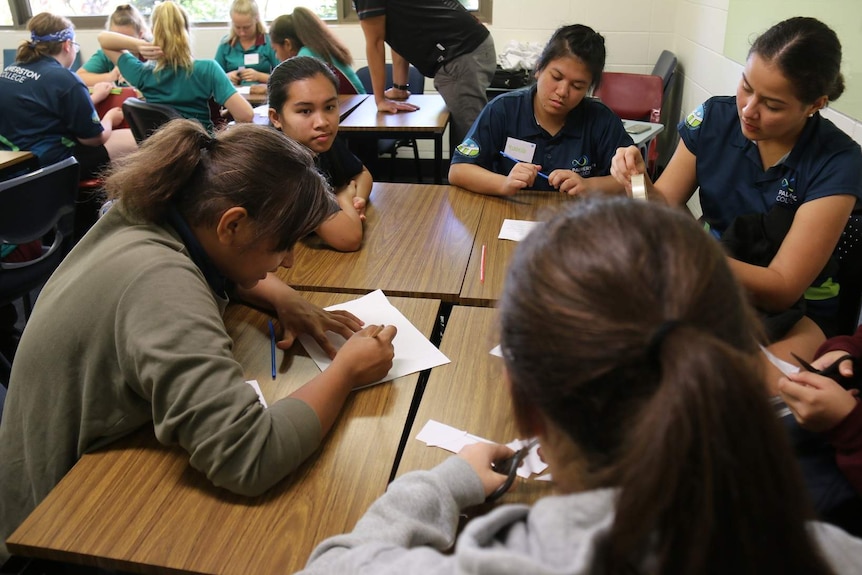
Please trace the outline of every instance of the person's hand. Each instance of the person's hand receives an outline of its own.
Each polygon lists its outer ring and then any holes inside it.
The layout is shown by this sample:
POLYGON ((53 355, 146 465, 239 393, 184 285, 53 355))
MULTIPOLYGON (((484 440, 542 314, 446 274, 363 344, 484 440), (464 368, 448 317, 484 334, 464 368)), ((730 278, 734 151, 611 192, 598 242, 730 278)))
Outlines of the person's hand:
POLYGON ((347 339, 363 327, 363 322, 353 314, 344 310, 328 311, 312 304, 290 289, 282 298, 276 307, 276 311, 280 323, 283 328, 283 334, 277 345, 280 349, 286 350, 290 348, 299 334, 306 333, 314 338, 328 356, 333 359, 336 354, 336 350, 326 336, 325 331, 332 331, 347 339))
POLYGON ((811 372, 803 372, 780 378, 778 382, 779 393, 800 425, 805 429, 815 432, 829 431, 841 422, 855 407, 858 390, 848 391, 831 379, 811 372))
POLYGON ((400 101, 407 100, 411 96, 411 92, 408 90, 403 90, 393 87, 388 89, 384 93, 385 97, 390 100, 400 101))
POLYGON ((138 46, 138 51, 140 56, 147 60, 158 60, 164 56, 162 49, 158 46, 154 44, 150 43, 144 43, 138 46))
POLYGON ((618 148, 611 162, 611 174, 617 182, 624 186, 628 195, 631 196, 632 192, 631 183, 631 176, 637 174, 646 174, 646 165, 638 148, 634 145, 623 148, 618 148))
MULTIPOLYGON (((828 352, 811 362, 811 364, 814 368, 822 370, 830 366, 841 357, 848 355, 848 352, 841 350, 833 350, 835 351, 828 352)), ((843 376, 849 378, 853 377, 853 360, 848 358, 847 360, 843 361, 839 364, 839 373, 843 376)))
POLYGON ((532 186, 539 171, 542 166, 525 162, 516 162, 512 168, 505 180, 501 191, 503 196, 509 196, 514 195, 522 189, 532 186))
POLYGON ((258 83, 262 81, 262 73, 252 68, 246 68, 243 70, 238 72, 240 78, 242 82, 253 82, 258 83))
POLYGON ((479 442, 474 444, 467 445, 460 450, 457 455, 468 462, 481 480, 486 498, 506 481, 507 477, 494 471, 491 466, 492 462, 511 457, 514 453, 510 448, 500 444, 479 442))
POLYGON ((241 78, 239 73, 237 70, 233 70, 235 71, 227 72, 226 74, 231 82, 235 85, 237 85, 241 84, 241 78))
POLYGON ((549 175, 548 180, 551 186, 563 193, 573 196, 586 192, 588 189, 586 180, 576 173, 570 170, 562 169, 553 170, 549 175))
POLYGON ((352 335, 336 354, 331 365, 331 369, 344 370, 348 373, 347 380, 353 382, 353 388, 361 387, 375 382, 384 377, 391 369, 394 356, 394 349, 392 342, 396 335, 398 329, 393 325, 384 326, 378 325, 370 325, 352 335))
POLYGON ((267 84, 256 84, 249 87, 249 93, 257 95, 265 95, 267 92, 267 84))
POLYGON ((111 123, 112 128, 116 128, 123 123, 124 115, 121 107, 113 107, 107 111, 103 117, 103 120, 108 118, 111 123))
POLYGON ((400 102, 387 99, 382 99, 377 104, 378 108, 378 112, 391 113, 395 114, 399 112, 412 112, 420 109, 419 106, 405 102, 400 102))
POLYGON ((111 82, 98 82, 92 86, 90 90, 91 94, 91 99, 95 105, 105 100, 110 94, 115 85, 111 82))

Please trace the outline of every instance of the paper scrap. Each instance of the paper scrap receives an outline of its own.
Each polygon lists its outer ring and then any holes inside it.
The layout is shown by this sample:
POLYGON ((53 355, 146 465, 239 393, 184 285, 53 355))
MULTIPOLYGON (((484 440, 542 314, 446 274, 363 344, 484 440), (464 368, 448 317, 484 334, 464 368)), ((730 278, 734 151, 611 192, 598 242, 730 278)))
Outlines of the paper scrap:
POLYGON ((250 95, 250 85, 247 85, 243 86, 237 86, 236 89, 237 93, 241 94, 242 95, 250 95))
POLYGON ((254 389, 258 396, 259 400, 261 404, 264 408, 268 408, 268 404, 264 396, 257 380, 249 380, 245 382, 250 385, 254 389))
POLYGON ((799 372, 800 368, 778 357, 772 353, 764 346, 759 346, 770 362, 780 371, 785 375, 795 374, 799 372))
MULTIPOLYGON (((476 443, 494 443, 488 440, 434 420, 429 419, 415 438, 429 446, 442 448, 457 454, 464 446, 476 443)), ((547 464, 542 461, 538 454, 538 443, 530 451, 524 459, 522 465, 518 468, 517 475, 526 479, 532 475, 541 473, 547 468, 547 464)), ((515 451, 527 444, 530 440, 515 439, 505 445, 515 451)))
POLYGON ((488 352, 492 355, 499 357, 503 357, 502 349, 500 344, 499 344, 492 349, 488 352))
MULTIPOLYGON (((349 311, 364 321, 366 325, 394 325, 397 329, 397 334, 393 342, 395 354, 392 367, 384 377, 368 385, 374 385, 413 373, 448 363, 451 361, 423 335, 398 309, 392 305, 381 290, 377 290, 357 299, 328 307, 327 311, 342 310, 349 311)), ((326 369, 332 361, 315 340, 307 334, 303 334, 299 338, 302 345, 321 370, 326 369)), ((340 349, 346 341, 341 335, 327 331, 326 336, 336 349, 340 349)))
POLYGON ((498 238, 507 240, 520 241, 526 237, 532 229, 541 224, 541 222, 508 219, 504 219, 498 238))

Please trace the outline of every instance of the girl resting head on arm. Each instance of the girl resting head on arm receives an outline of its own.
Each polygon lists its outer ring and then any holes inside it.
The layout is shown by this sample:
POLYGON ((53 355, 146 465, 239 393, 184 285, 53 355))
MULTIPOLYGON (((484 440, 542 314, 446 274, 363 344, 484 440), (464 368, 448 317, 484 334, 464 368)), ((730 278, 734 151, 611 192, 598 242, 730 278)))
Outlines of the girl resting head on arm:
POLYGON ((270 121, 273 126, 315 153, 315 161, 336 192, 341 210, 333 214, 315 230, 329 246, 342 251, 354 251, 361 247, 365 209, 373 183, 371 175, 358 158, 352 154, 343 140, 338 138, 339 108, 336 78, 325 63, 315 58, 301 56, 285 60, 273 71, 268 84, 268 94, 270 121))
MULTIPOLYGON (((130 4, 124 4, 117 7, 107 20, 105 28, 110 31, 131 37, 147 40, 151 39, 151 32, 144 17, 137 8, 130 4)), ((108 82, 113 84, 122 85, 127 84, 112 61, 99 49, 76 72, 88 86, 94 86, 102 82, 108 82)))

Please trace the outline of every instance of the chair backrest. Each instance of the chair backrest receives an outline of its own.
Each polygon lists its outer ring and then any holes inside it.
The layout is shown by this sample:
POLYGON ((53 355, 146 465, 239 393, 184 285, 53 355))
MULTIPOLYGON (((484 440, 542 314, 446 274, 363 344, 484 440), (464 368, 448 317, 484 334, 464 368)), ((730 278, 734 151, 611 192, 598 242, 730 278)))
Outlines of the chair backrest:
POLYGON ((836 278, 840 286, 837 333, 844 334, 851 334, 855 331, 862 306, 862 215, 855 214, 850 216, 835 251, 839 266, 836 278))
MULTIPOLYGON (((424 94, 425 76, 410 64, 408 74, 408 81, 411 94, 424 94)), ((356 73, 362 84, 368 94, 373 94, 373 89, 368 66, 357 69, 356 73)), ((392 84, 392 63, 386 63, 386 72, 385 87, 388 89, 392 84)))
POLYGON ((600 84, 594 95, 615 112, 620 118, 633 120, 659 122, 663 97, 663 87, 662 78, 653 75, 609 72, 604 72, 600 84))
POLYGON ((652 75, 658 76, 662 78, 663 86, 663 93, 666 100, 667 94, 674 74, 676 69, 678 60, 674 53, 667 50, 663 50, 658 59, 652 71, 652 75))
POLYGON ((41 238, 53 229, 58 230, 63 236, 71 240, 74 224, 75 201, 77 197, 79 174, 79 164, 73 156, 60 162, 8 180, 0 182, 0 242, 12 244, 24 244, 41 238))
MULTIPOLYGON (((121 107, 125 100, 129 98, 137 97, 137 93, 135 89, 131 87, 113 88, 110 94, 102 101, 95 105, 95 110, 101 119, 110 109, 117 107, 121 107)), ((124 119, 122 123, 114 129, 129 127, 127 120, 124 119)))
POLYGON ((338 94, 356 94, 358 93, 355 87, 345 75, 339 69, 334 66, 328 66, 338 80, 338 94))
POLYGON ((17 49, 13 48, 3 48, 3 69, 15 63, 17 53, 17 49))
POLYGON ((161 126, 171 120, 182 117, 177 110, 168 105, 145 102, 136 98, 126 98, 122 105, 125 120, 129 125, 137 142, 140 143, 161 126))

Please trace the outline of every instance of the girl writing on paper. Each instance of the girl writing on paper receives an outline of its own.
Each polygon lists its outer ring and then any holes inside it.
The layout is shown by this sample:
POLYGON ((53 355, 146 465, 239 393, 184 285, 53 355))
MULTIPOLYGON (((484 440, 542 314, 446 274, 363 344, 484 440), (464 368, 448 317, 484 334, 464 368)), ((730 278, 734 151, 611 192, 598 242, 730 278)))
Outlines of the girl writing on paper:
POLYGON ((168 123, 106 177, 105 187, 116 202, 68 256, 42 290, 38 305, 29 319, 15 359, 0 434, 0 542, 7 537, 82 455, 146 426, 166 445, 178 444, 190 453, 189 463, 216 484, 238 494, 257 495, 274 485, 313 453, 335 421, 347 396, 354 388, 378 380, 391 369, 395 327, 367 326, 347 312, 326 312, 307 303, 271 272, 291 265, 293 243, 318 226, 334 210, 334 201, 308 150, 269 128, 252 124, 235 126, 212 137, 198 123, 180 119, 168 123), (232 343, 221 317, 230 293, 274 312, 285 331, 278 347, 288 349, 297 334, 309 332, 334 359, 330 367, 287 397, 264 407, 231 353, 232 343), (349 339, 336 355, 325 335, 328 329, 349 339))
POLYGON ((622 193, 623 187, 610 176, 610 162, 617 147, 632 145, 632 139, 625 131, 622 121, 606 106, 597 100, 586 97, 589 90, 600 83, 605 61, 604 37, 583 24, 560 27, 550 39, 536 65, 535 85, 498 96, 485 107, 453 154, 448 177, 451 184, 482 194, 511 196, 524 189, 556 190, 573 196, 588 190, 622 193))
POLYGON ((787 442, 769 404, 761 374, 754 316, 719 247, 687 215, 663 206, 620 198, 596 198, 579 202, 534 231, 517 247, 501 301, 501 345, 506 377, 522 436, 538 437, 558 492, 529 506, 507 504, 469 522, 455 541, 462 509, 479 504, 505 480, 490 465, 512 451, 498 444, 473 444, 432 470, 410 472, 395 480, 348 534, 332 537, 316 547, 303 573, 650 573, 656 575, 687 573, 736 573, 856 574, 862 569, 862 542, 827 524, 815 522, 787 442))
POLYGON ((209 101, 213 101, 220 106, 224 106, 237 122, 253 122, 253 108, 236 90, 220 66, 214 60, 196 59, 191 54, 190 22, 188 15, 182 7, 168 0, 157 5, 153 10, 151 18, 153 34, 153 43, 108 31, 99 33, 99 41, 106 55, 118 66, 123 77, 143 94, 146 101, 172 106, 184 117, 197 120, 209 130, 213 130, 213 120, 209 101), (143 56, 148 62, 141 62, 136 55, 143 56))
POLYGON ((362 243, 365 207, 371 192, 373 182, 371 174, 358 158, 350 152, 345 142, 338 135, 339 115, 337 79, 323 61, 311 57, 299 56, 284 61, 273 71, 268 84, 268 94, 270 122, 274 127, 308 148, 315 154, 315 161, 335 192, 340 209, 328 217, 315 231, 320 238, 337 251, 358 251, 362 243))

